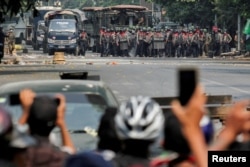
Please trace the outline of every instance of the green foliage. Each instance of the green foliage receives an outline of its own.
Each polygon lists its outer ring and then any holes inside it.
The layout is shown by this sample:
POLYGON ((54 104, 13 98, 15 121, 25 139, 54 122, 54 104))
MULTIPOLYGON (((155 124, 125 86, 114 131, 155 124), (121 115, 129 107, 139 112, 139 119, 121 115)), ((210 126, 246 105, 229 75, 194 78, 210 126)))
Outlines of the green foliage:
POLYGON ((247 18, 250 18, 250 1, 248 0, 215 0, 215 10, 218 14, 218 19, 219 23, 224 24, 222 25, 227 25, 228 29, 236 29, 237 27, 237 16, 239 13, 242 19, 242 23, 244 24, 247 18))
POLYGON ((8 15, 12 17, 13 16, 21 12, 21 13, 29 10, 34 7, 35 0, 1 0, 0 3, 0 21, 2 22, 4 21, 3 18, 5 15, 8 15))
POLYGON ((167 16, 173 21, 180 22, 178 23, 184 24, 188 24, 190 23, 198 25, 204 27, 210 26, 213 24, 214 14, 213 12, 214 6, 209 0, 195 1, 195 2, 191 0, 187 1, 165 0, 155 0, 161 3, 163 7, 167 10, 167 16))
MULTIPOLYGON (((218 18, 218 22, 220 26, 226 25, 230 27, 234 27, 238 24, 236 22, 237 14, 241 15, 243 19, 243 23, 247 18, 250 18, 250 0, 145 0, 149 2, 154 2, 163 5, 161 6, 167 10, 167 15, 171 20, 176 21, 182 23, 191 23, 203 26, 214 25, 214 15, 217 14, 218 18)), ((20 12, 24 12, 33 8, 36 0, 0 0, 0 22, 3 22, 2 18, 6 15, 13 16, 20 12)), ((84 6, 109 6, 121 4, 139 4, 141 0, 61 0, 64 8, 80 8, 84 6)), ((42 0, 48 2, 52 2, 55 0, 42 0)))
POLYGON ((247 18, 250 18, 250 0, 154 0, 154 2, 162 5, 167 11, 167 15, 171 20, 180 22, 181 23, 189 23, 189 22, 203 26, 206 25, 214 25, 214 17, 216 13, 218 20, 218 27, 222 27, 226 26, 229 29, 236 29, 237 25, 237 14, 240 14, 244 23, 247 18))

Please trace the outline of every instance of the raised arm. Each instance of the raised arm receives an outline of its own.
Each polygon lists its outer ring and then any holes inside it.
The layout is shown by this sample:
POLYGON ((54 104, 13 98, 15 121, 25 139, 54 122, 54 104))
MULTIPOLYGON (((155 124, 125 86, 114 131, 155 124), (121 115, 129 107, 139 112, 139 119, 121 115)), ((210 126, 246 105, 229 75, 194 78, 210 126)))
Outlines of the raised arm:
POLYGON ((68 132, 65 120, 66 101, 64 95, 60 94, 56 95, 56 96, 60 101, 60 103, 57 109, 57 116, 56 125, 60 128, 61 132, 61 135, 63 147, 68 149, 69 148, 71 153, 75 153, 75 148, 70 136, 69 132, 68 132))
POLYGON ((197 166, 202 167, 207 167, 208 165, 208 150, 206 144, 205 139, 199 124, 205 112, 204 106, 206 102, 206 97, 203 92, 202 88, 199 84, 196 89, 192 97, 187 105, 188 106, 183 107, 178 100, 174 100, 172 103, 172 108, 174 113, 180 122, 182 126, 182 131, 188 142, 193 154, 195 157, 197 164, 197 166))

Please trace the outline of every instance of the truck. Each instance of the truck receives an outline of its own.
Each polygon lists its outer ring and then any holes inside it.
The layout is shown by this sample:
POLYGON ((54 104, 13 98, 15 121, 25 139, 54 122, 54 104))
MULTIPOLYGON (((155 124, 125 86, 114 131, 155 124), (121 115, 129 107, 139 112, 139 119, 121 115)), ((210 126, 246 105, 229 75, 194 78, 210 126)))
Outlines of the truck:
POLYGON ((99 52, 100 50, 99 40, 100 36, 99 33, 101 28, 104 27, 108 29, 112 29, 116 30, 122 28, 127 28, 133 26, 140 26, 151 27, 152 25, 152 11, 148 10, 146 7, 138 5, 114 5, 116 6, 102 7, 83 7, 82 9, 85 13, 87 20, 84 21, 84 27, 90 38, 90 48, 91 48, 93 52, 99 52), (143 24, 141 24, 140 20, 143 20, 143 24))
POLYGON ((74 55, 78 55, 79 49, 79 41, 78 43, 79 37, 79 31, 78 29, 76 20, 72 19, 55 19, 51 20, 49 25, 48 27, 46 39, 48 53, 49 55, 53 55, 55 51, 60 51, 68 53, 73 53, 74 55))
POLYGON ((75 9, 65 9, 63 10, 47 12, 44 16, 45 27, 44 30, 45 32, 43 40, 43 52, 45 53, 49 53, 49 55, 53 54, 55 50, 59 50, 64 51, 68 53, 73 53, 74 55, 78 55, 79 49, 79 39, 80 33, 83 29, 83 22, 85 18, 83 12, 79 10, 75 9), (60 43, 59 42, 60 46, 55 39, 55 44, 53 44, 51 38, 50 38, 53 33, 53 37, 57 39, 57 35, 60 43), (60 34, 55 28, 53 28, 57 26, 60 28, 59 26, 64 27, 64 29, 60 29, 60 34), (60 20, 62 21, 60 24, 60 20))
POLYGON ((33 43, 32 43, 34 51, 35 50, 39 50, 43 45, 43 40, 45 32, 44 32, 43 28, 45 25, 44 21, 42 20, 38 21, 36 28, 37 26, 37 29, 36 29, 34 34, 36 35, 33 39, 33 43))
POLYGON ((44 22, 44 16, 47 12, 52 11, 57 11, 63 9, 59 6, 45 6, 37 5, 39 6, 35 6, 36 12, 37 12, 35 16, 33 17, 31 17, 32 23, 32 46, 34 50, 39 50, 41 47, 42 46, 40 41, 42 36, 41 37, 42 32, 43 34, 45 33, 41 31, 41 23, 44 22))

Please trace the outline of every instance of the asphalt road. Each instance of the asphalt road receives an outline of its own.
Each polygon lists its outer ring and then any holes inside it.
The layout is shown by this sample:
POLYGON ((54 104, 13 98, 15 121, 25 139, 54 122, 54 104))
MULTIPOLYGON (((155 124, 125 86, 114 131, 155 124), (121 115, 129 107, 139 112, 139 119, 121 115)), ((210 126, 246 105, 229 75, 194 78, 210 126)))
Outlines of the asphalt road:
MULTIPOLYGON (((59 79, 59 72, 66 71, 89 71, 89 75, 100 75, 101 79, 109 85, 120 101, 122 101, 133 95, 141 95, 154 97, 163 96, 176 96, 177 94, 176 71, 179 66, 194 66, 198 68, 200 75, 200 81, 203 85, 207 94, 216 95, 233 95, 234 99, 237 100, 250 97, 250 60, 241 60, 230 58, 169 58, 124 58, 126 57, 114 58, 110 57, 100 58, 98 54, 88 52, 85 58, 71 55, 65 55, 66 62, 64 65, 46 64, 44 62, 52 61, 53 57, 42 53, 42 51, 34 51, 28 46, 29 52, 25 53, 18 52, 18 57, 20 57, 24 63, 21 65, 0 65, 0 77, 1 75, 0 85, 5 83, 26 80, 49 79, 59 79)), ((11 56, 6 56, 6 59, 11 59, 11 56)))
MULTIPOLYGON (((127 99, 131 96, 140 95, 153 97, 172 96, 177 96, 177 69, 181 66, 196 66, 199 70, 200 81, 204 87, 207 94, 214 95, 232 95, 234 101, 242 99, 250 98, 250 60, 245 59, 243 60, 227 57, 205 58, 130 58, 121 57, 117 58, 107 57, 102 58, 97 54, 89 52, 87 53, 86 57, 80 57, 69 55, 65 55, 65 64, 63 65, 51 64, 53 57, 42 53, 42 51, 32 51, 29 47, 29 53, 23 53, 19 52, 18 56, 23 61, 18 65, 10 65, 0 64, 0 85, 11 82, 27 80, 52 79, 60 79, 59 72, 72 71, 88 71, 90 75, 99 75, 104 82, 112 89, 119 101, 123 101, 127 99)), ((220 129, 222 125, 218 120, 214 120, 214 123, 216 131, 220 129)), ((14 58, 10 56, 6 56, 5 60, 14 58)))

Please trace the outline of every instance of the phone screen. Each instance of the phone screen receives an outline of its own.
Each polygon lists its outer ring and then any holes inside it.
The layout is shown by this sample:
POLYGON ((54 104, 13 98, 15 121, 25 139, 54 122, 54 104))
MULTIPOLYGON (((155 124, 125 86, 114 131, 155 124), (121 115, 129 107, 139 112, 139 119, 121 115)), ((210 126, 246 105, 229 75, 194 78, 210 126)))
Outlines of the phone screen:
POLYGON ((188 102, 191 97, 192 96, 197 84, 197 70, 193 68, 189 68, 191 69, 179 69, 179 75, 178 73, 179 79, 179 100, 181 104, 181 105, 185 106, 188 102))
POLYGON ((9 101, 10 105, 20 105, 20 103, 19 94, 11 94, 9 97, 9 101))

